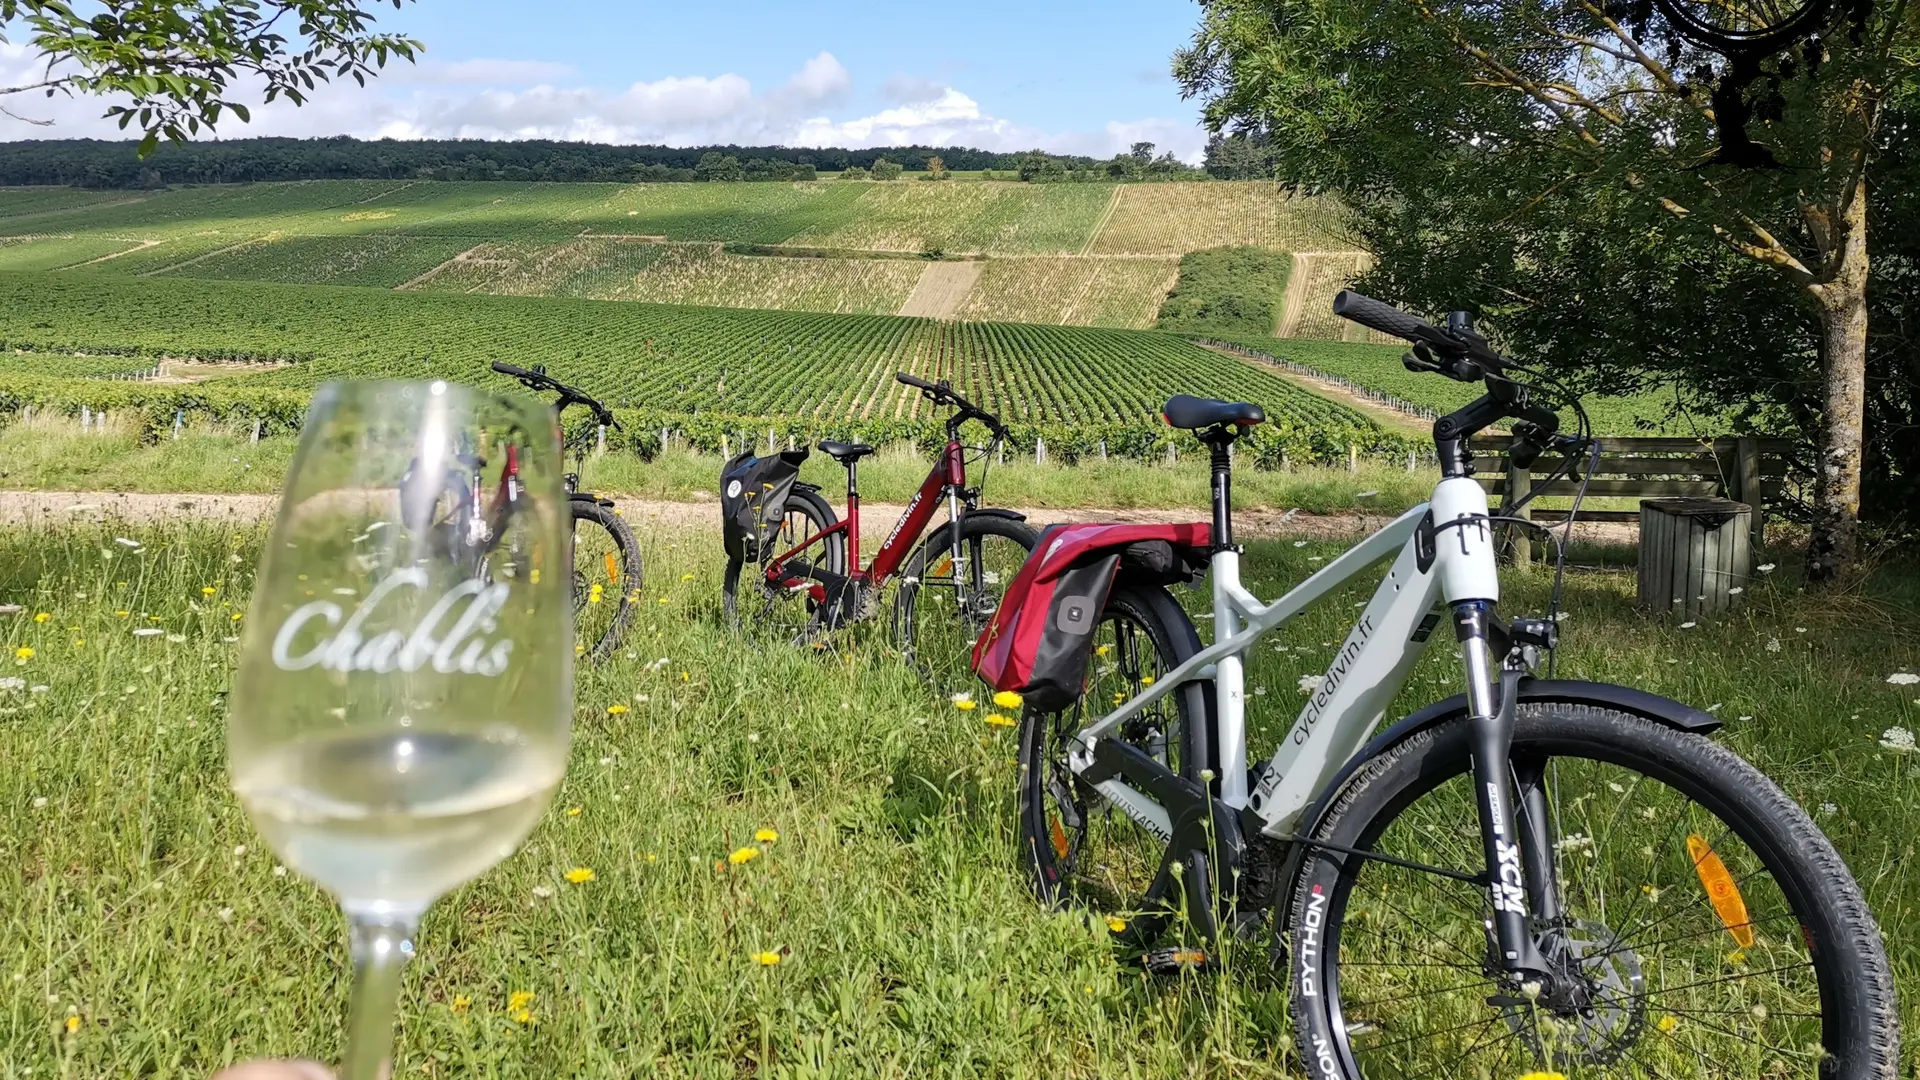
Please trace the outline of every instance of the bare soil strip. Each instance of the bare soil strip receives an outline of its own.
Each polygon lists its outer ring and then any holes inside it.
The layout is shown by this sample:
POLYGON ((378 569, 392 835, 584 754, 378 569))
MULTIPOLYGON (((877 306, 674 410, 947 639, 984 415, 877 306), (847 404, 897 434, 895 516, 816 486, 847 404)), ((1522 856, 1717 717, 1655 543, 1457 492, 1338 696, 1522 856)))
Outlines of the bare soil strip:
POLYGON ((1086 241, 1078 254, 1083 257, 1090 254, 1100 234, 1112 219, 1119 204, 1122 192, 1127 185, 1115 184, 1109 202, 1102 215, 1090 232, 1086 241))
POLYGON ((1312 275, 1311 261, 1315 253, 1294 252, 1282 306, 1274 331, 1274 336, 1280 338, 1292 337, 1297 327, 1312 275))
POLYGON ((68 270, 106 262, 136 251, 142 251, 165 242, 161 240, 145 239, 137 242, 135 246, 116 252, 79 263, 57 268, 61 270, 68 270))
POLYGON ((902 316, 915 316, 949 320, 980 277, 984 262, 970 261, 932 261, 927 264, 913 290, 897 312, 902 316))

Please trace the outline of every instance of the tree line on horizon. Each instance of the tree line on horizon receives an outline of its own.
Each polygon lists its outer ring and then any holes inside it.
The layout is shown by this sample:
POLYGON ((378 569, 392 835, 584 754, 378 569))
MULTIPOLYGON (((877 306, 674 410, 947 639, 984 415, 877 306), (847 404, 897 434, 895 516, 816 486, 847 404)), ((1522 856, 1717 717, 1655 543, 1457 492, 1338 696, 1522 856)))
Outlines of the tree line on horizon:
POLYGON ((887 180, 905 171, 936 180, 953 171, 1005 173, 1007 179, 1035 182, 1253 179, 1273 175, 1260 149, 1239 136, 1211 139, 1205 164, 1197 169, 1143 141, 1108 160, 1040 151, 998 152, 962 147, 905 146, 858 149, 720 145, 691 147, 604 144, 542 140, 368 140, 339 136, 307 139, 276 137, 161 144, 143 160, 138 140, 28 140, 0 144, 0 185, 57 185, 113 189, 157 188, 165 185, 333 179, 416 179, 485 181, 616 182, 733 182, 810 180, 825 172, 887 180))

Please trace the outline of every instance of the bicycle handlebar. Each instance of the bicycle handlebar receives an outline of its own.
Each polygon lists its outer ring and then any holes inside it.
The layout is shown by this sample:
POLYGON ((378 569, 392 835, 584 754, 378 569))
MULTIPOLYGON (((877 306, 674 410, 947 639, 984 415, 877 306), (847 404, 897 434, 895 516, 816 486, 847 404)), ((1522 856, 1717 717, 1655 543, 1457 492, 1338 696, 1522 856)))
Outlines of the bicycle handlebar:
POLYGON ((955 428, 969 418, 980 419, 997 437, 1005 438, 1009 433, 998 417, 975 405, 954 391, 950 384, 944 381, 932 383, 903 372, 896 372, 896 381, 921 390, 924 396, 937 404, 952 405, 960 409, 951 422, 955 428))
POLYGON ((490 367, 496 372, 514 378, 530 389, 539 392, 555 392, 561 396, 555 403, 555 413, 563 412, 568 407, 576 404, 586 406, 594 413, 598 422, 604 426, 619 427, 618 423, 610 409, 598 400, 540 371, 530 370, 496 360, 490 367))

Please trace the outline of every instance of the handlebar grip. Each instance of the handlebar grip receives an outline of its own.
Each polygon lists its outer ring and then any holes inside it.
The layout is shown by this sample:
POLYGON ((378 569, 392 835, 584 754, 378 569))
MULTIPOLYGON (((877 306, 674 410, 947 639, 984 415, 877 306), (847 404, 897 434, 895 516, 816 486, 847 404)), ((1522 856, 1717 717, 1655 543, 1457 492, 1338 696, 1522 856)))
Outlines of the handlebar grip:
POLYGON ((1556 413, 1542 406, 1529 404, 1520 410, 1517 419, 1530 423, 1539 429, 1543 437, 1550 438, 1558 432, 1560 425, 1560 418, 1556 413))
POLYGON ((1351 290, 1341 290, 1333 300, 1333 311, 1335 315, 1389 335, 1416 342, 1434 340, 1439 333, 1429 324, 1390 305, 1377 301, 1351 290))
POLYGON ((505 362, 496 361, 491 364, 491 369, 498 373, 510 376, 519 379, 536 378, 533 372, 527 370, 505 362))
POLYGON ((940 388, 935 384, 915 377, 905 372, 896 372, 895 378, 898 382, 926 391, 936 391, 940 388))

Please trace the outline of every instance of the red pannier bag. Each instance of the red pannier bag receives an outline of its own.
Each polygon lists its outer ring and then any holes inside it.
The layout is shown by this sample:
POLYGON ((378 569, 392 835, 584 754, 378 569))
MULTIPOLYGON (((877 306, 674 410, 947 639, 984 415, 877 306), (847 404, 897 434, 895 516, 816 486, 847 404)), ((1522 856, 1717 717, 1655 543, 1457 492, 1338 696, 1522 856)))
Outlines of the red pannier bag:
POLYGON ((1113 583, 1122 575, 1138 575, 1159 585, 1188 579, 1204 565, 1211 538, 1207 523, 1185 524, 1073 524, 1050 526, 1005 592, 1001 604, 973 648, 972 665, 977 675, 996 691, 1020 692, 1028 705, 1045 712, 1061 711, 1083 695, 1093 636, 1113 583))

